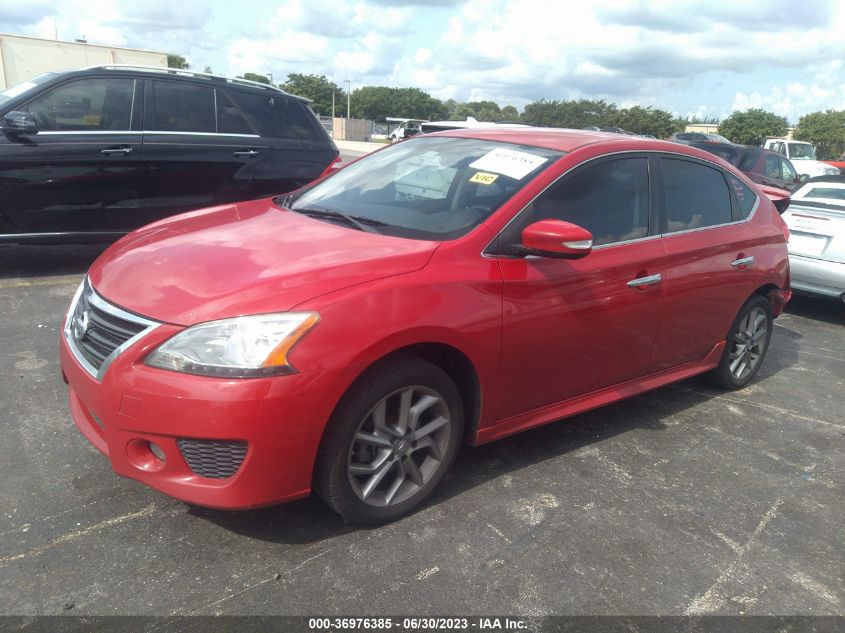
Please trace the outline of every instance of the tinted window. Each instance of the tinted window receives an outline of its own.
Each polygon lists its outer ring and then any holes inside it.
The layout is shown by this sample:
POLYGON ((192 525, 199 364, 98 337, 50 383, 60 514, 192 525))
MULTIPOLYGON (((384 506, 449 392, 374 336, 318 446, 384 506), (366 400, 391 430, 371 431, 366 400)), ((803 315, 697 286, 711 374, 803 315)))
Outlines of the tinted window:
POLYGON ((40 130, 47 131, 126 131, 130 129, 134 83, 133 79, 84 79, 64 84, 37 97, 21 108, 33 115, 40 130))
POLYGON ((238 108, 224 92, 217 91, 218 130, 220 133, 233 134, 254 134, 257 132, 252 127, 238 108))
POLYGON ((732 221, 731 199, 726 182, 720 171, 691 161, 668 159, 663 158, 662 163, 665 188, 665 206, 667 218, 667 233, 724 224, 732 221))
POLYGON ((765 162, 763 171, 763 175, 769 178, 781 179, 781 169, 779 156, 771 155, 767 155, 765 158, 765 162))
POLYGON ((738 162, 737 167, 742 171, 747 172, 751 171, 758 160, 762 150, 759 148, 747 148, 738 162))
POLYGON ((732 189, 737 200, 742 218, 747 218, 753 209, 757 199, 756 194, 738 178, 728 174, 728 181, 732 189))
POLYGON ((593 235, 595 245, 625 241, 647 236, 649 215, 648 166, 646 158, 630 158, 602 162, 579 171, 557 183, 536 199, 525 212, 526 217, 522 227, 539 220, 556 219, 574 223, 590 231, 593 235))
POLYGON ((146 125, 147 129, 162 131, 193 132, 216 132, 214 100, 214 88, 201 86, 180 82, 153 82, 153 120, 151 125, 146 125))
POLYGON ((270 93, 264 94, 236 91, 231 94, 232 98, 249 118, 262 136, 271 137, 297 139, 324 140, 325 134, 312 112, 303 103, 285 98, 283 95, 270 93))

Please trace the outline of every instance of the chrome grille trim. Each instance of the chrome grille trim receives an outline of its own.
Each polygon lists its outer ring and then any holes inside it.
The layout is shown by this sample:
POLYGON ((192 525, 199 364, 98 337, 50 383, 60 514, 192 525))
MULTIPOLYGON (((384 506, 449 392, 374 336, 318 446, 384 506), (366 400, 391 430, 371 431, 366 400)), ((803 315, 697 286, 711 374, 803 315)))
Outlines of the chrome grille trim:
POLYGON ((79 286, 73 298, 65 320, 63 332, 69 348, 75 358, 91 376, 100 381, 115 358, 135 342, 155 329, 161 324, 126 311, 108 302, 97 294, 86 277, 79 286), (94 342, 86 347, 82 340, 89 330, 85 330, 79 339, 74 331, 74 321, 84 317, 85 322, 91 317, 97 327, 104 332, 88 338, 94 342), (90 359, 95 360, 102 356, 99 366, 90 359), (77 314, 80 306, 87 315, 77 314))

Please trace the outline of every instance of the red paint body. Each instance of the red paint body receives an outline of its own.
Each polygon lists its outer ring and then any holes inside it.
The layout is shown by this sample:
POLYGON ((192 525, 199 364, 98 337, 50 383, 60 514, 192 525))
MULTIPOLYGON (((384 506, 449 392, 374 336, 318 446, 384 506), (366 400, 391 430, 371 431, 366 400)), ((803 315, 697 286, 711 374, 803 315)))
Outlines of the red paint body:
POLYGON ((91 266, 90 281, 101 297, 127 310, 165 323, 119 355, 99 383, 80 367, 62 337, 61 356, 74 421, 90 441, 110 458, 116 472, 193 503, 222 508, 246 508, 308 495, 320 439, 334 408, 346 390, 369 366, 395 351, 414 345, 444 345, 466 357, 474 370, 480 395, 478 417, 467 421, 469 444, 483 443, 679 380, 717 366, 730 325, 744 302, 755 292, 769 293, 777 314, 789 296, 787 247, 782 223, 771 202, 741 173, 708 153, 677 144, 606 134, 568 131, 484 129, 441 134, 541 146, 570 152, 531 181, 483 223, 462 238, 441 243, 384 236, 352 230, 278 208, 267 199, 186 214, 145 227, 114 244, 91 266), (580 259, 512 258, 482 255, 489 243, 528 202, 564 173, 594 157, 629 151, 681 154, 704 159, 738 176, 759 194, 759 206, 750 219, 725 226, 601 247, 580 259), (185 326, 227 317, 294 310, 319 312, 320 322, 290 352, 297 373, 269 378, 231 380, 182 374, 143 365, 144 356, 185 326), (249 446, 245 461, 234 477, 216 481, 192 474, 176 448, 177 437, 246 440, 249 446), (132 441, 140 438, 160 445, 168 458, 162 467, 147 467, 132 458, 132 441), (656 286, 628 287, 628 280, 659 273, 664 281, 656 286), (755 265, 739 271, 730 262, 751 254, 755 265))

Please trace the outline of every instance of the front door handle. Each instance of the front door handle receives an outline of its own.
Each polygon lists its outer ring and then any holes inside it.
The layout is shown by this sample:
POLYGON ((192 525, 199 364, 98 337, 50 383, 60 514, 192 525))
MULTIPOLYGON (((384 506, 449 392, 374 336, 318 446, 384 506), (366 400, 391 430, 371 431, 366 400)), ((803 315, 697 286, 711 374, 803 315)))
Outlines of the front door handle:
POLYGON ((752 265, 754 261, 754 256, 747 256, 735 260, 731 262, 731 266, 740 270, 744 269, 748 266, 752 265))
POLYGON ((237 157, 253 157, 258 155, 259 153, 256 149, 246 149, 242 150, 234 151, 233 155, 237 157))
POLYGON ((655 274, 650 276, 640 277, 632 280, 627 283, 627 286, 636 288, 637 287, 647 286, 659 283, 662 281, 662 274, 655 274))
POLYGON ((107 156, 117 156, 121 155, 125 156, 132 153, 132 148, 127 146, 120 146, 116 147, 112 147, 106 148, 101 150, 101 154, 107 156))

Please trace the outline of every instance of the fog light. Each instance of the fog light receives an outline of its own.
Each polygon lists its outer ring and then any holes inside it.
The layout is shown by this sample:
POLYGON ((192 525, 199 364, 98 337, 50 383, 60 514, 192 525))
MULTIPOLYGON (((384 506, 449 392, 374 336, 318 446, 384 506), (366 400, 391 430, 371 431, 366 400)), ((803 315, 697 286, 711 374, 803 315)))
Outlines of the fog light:
POLYGON ((150 450, 155 457, 164 463, 166 461, 166 457, 162 449, 158 445, 153 442, 150 442, 149 445, 150 450))
POLYGON ((135 467, 141 470, 149 472, 155 472, 161 470, 165 465, 165 455, 161 447, 147 440, 137 438, 128 442, 126 446, 126 453, 130 462, 135 467))

